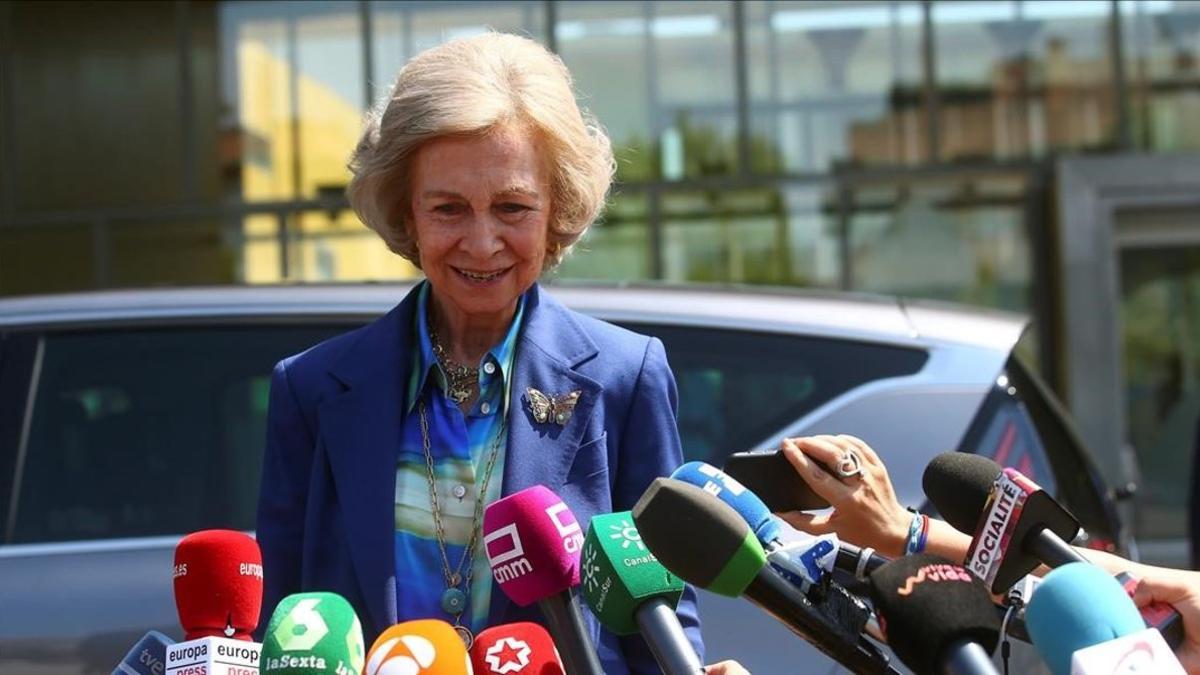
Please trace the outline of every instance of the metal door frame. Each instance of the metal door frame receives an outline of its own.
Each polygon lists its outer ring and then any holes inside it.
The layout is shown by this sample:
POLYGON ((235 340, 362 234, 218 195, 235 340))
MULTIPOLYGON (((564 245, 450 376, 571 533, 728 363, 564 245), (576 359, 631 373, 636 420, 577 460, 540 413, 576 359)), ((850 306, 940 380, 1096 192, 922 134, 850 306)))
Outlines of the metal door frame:
MULTIPOLYGON (((1091 449, 1102 472, 1111 485, 1124 485, 1138 478, 1136 456, 1125 440, 1127 436, 1119 310, 1121 249, 1138 245, 1137 236, 1116 235, 1117 214, 1129 209, 1186 208, 1200 209, 1200 155, 1134 155, 1095 157, 1065 157, 1056 162, 1059 259, 1063 315, 1060 345, 1067 401, 1087 447, 1091 449)), ((1194 242, 1200 246, 1200 227, 1194 242)))

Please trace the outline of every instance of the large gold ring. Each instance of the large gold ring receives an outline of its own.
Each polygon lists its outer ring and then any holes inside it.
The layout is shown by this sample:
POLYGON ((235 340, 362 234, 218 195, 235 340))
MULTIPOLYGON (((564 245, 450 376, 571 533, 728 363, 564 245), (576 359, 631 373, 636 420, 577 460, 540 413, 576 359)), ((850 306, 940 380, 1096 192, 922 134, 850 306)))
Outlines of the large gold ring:
POLYGON ((836 472, 840 478, 849 478, 855 476, 863 476, 862 463, 857 453, 851 450, 847 450, 839 460, 835 468, 836 472))

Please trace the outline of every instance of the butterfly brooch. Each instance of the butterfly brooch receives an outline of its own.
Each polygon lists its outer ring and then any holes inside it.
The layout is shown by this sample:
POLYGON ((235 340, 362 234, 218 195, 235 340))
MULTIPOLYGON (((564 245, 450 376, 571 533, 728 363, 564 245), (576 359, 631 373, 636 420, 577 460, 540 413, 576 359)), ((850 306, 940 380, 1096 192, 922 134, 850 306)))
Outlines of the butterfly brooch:
POLYGON ((581 394, 580 389, 561 395, 549 396, 530 386, 527 390, 528 402, 532 414, 537 423, 543 423, 552 422, 563 427, 570 419, 581 394))

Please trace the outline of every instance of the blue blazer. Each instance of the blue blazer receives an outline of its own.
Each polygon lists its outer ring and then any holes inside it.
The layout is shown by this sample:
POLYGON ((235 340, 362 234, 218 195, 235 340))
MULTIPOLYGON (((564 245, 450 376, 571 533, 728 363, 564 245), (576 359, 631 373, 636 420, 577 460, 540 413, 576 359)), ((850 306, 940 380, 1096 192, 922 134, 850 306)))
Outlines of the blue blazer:
MULTIPOLYGON (((362 328, 334 338, 276 364, 271 385, 267 439, 258 508, 257 537, 263 554, 265 586, 261 632, 276 604, 287 594, 308 590, 333 591, 349 599, 361 619, 367 646, 396 620, 393 510, 396 464, 404 399, 411 368, 416 289, 388 314, 362 328)), ((526 295, 525 317, 516 352, 503 482, 506 495, 541 483, 560 495, 585 528, 593 515, 630 509, 654 477, 667 475, 683 461, 676 421, 677 391, 661 342, 568 310, 535 285, 526 295), (564 427, 536 423, 525 401, 526 386, 555 394, 581 390, 573 416, 564 427)), ((619 638, 602 630, 585 606, 584 613, 606 673, 660 673, 641 636, 619 638)), ((535 606, 520 609, 493 585, 489 625, 529 620, 545 624, 535 606)), ((694 592, 689 586, 680 605, 678 616, 702 659, 703 654, 694 592)))

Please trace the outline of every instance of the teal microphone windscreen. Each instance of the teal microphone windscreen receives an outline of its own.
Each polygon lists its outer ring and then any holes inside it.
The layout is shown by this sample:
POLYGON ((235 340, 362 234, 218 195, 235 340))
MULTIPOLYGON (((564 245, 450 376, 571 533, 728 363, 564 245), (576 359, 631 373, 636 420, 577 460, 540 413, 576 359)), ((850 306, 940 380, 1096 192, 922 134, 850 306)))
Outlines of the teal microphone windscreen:
POLYGON ((1027 629, 1035 647, 1054 675, 1070 675, 1072 655, 1075 651, 1145 629, 1145 624, 1135 605, 1119 582, 1102 569, 1087 563, 1071 563, 1055 569, 1046 575, 1029 602, 1025 619, 1027 629))

